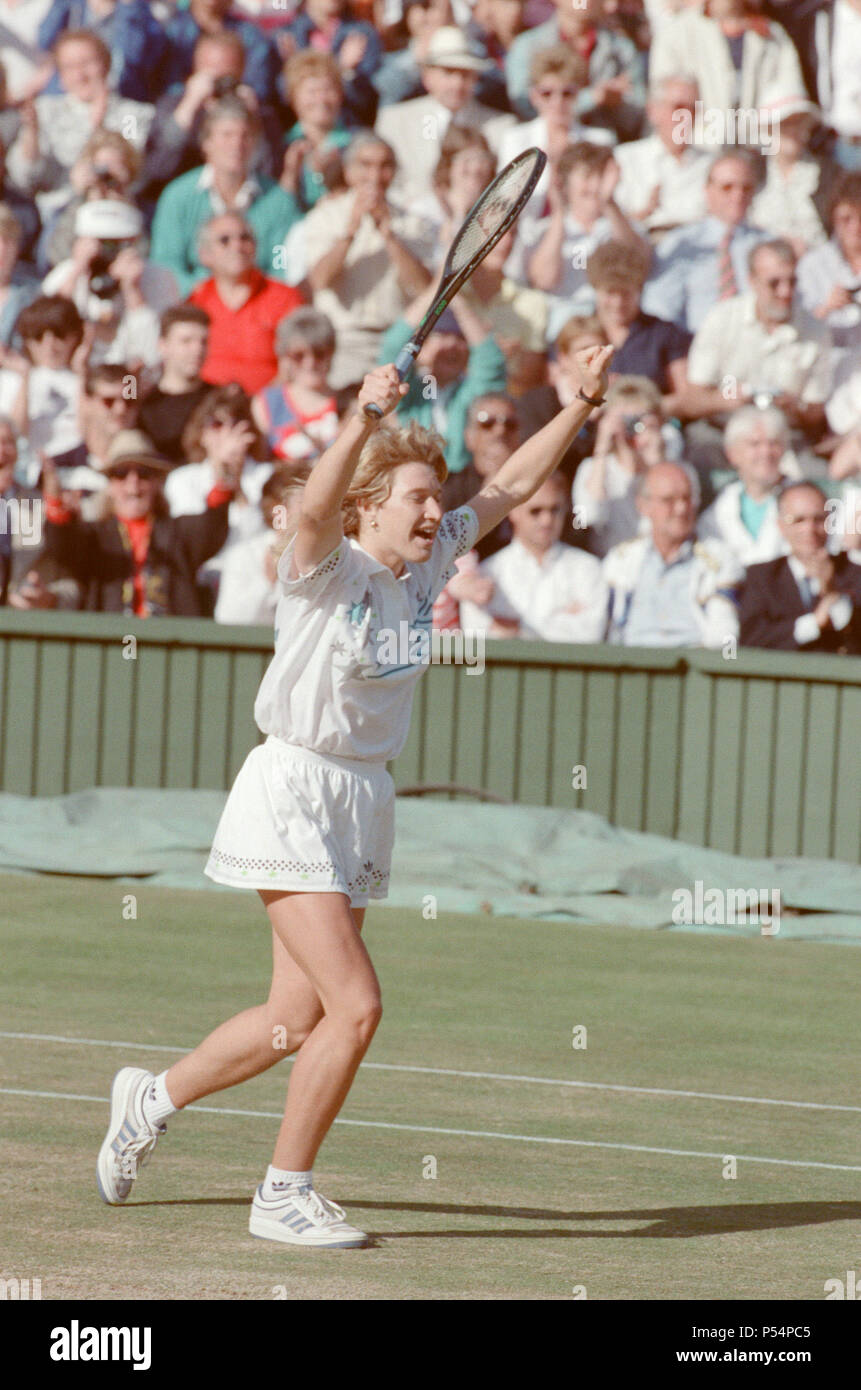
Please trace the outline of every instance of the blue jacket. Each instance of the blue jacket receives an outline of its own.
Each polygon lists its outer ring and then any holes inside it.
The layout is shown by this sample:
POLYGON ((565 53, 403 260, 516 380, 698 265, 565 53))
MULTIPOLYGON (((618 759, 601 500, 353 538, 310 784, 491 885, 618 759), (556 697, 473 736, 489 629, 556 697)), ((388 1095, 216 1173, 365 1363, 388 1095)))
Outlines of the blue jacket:
MULTIPOLYGON (((157 71, 167 54, 167 37, 161 25, 154 17, 146 0, 119 0, 114 16, 112 51, 112 83, 123 97, 139 101, 154 102, 162 90, 157 71)), ((38 30, 38 46, 47 51, 66 29, 93 28, 92 20, 88 21, 86 0, 55 0, 38 30)), ((63 90, 56 72, 44 91, 57 94, 63 90)))
MULTIPOLYGON (((242 81, 253 89, 262 103, 270 103, 275 99, 276 84, 280 63, 275 47, 254 24, 228 16, 224 22, 226 28, 236 33, 244 45, 247 60, 242 81)), ((169 47, 166 63, 159 75, 159 91, 163 92, 176 83, 185 83, 192 70, 193 49, 202 32, 189 10, 174 15, 165 28, 169 47)))

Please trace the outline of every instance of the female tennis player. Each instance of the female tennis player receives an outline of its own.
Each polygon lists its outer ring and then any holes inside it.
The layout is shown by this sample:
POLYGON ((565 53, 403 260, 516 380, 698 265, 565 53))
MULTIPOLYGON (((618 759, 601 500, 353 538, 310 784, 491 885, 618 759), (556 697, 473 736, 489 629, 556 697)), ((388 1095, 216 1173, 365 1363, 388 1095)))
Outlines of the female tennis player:
POLYGON ((393 364, 377 368, 364 379, 357 411, 314 467, 304 492, 298 528, 277 562, 281 591, 275 622, 275 652, 255 701, 255 719, 267 740, 249 753, 228 798, 204 872, 220 883, 259 891, 272 925, 274 965, 269 1001, 232 1017, 162 1075, 127 1066, 114 1077, 110 1126, 98 1159, 98 1189, 105 1203, 121 1204, 175 1110, 261 1073, 288 1053, 296 1053, 272 1165, 252 1201, 250 1233, 276 1241, 312 1247, 365 1246, 368 1236, 346 1222, 344 1210, 315 1191, 312 1168, 320 1146, 342 1105, 381 1017, 380 987, 361 933, 367 901, 386 896, 393 839, 394 784, 385 766, 405 745, 415 682, 428 661, 384 661, 403 622, 427 651, 432 605, 462 555, 545 482, 605 390, 611 347, 592 347, 579 352, 580 396, 516 451, 468 505, 443 515, 439 499, 446 468, 438 437, 414 423, 402 429, 367 418, 363 408, 372 403, 388 415, 405 391, 393 364))

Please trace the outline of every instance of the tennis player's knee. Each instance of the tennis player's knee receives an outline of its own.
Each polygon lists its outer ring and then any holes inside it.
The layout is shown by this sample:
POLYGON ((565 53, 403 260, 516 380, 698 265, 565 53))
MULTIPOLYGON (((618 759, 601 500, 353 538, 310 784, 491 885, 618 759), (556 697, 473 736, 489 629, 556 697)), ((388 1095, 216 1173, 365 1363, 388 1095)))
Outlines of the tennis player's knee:
POLYGON ((335 1015, 344 1028, 348 1030, 355 1039, 358 1045, 364 1048, 368 1046, 379 1024, 382 1014, 382 1005, 379 992, 371 990, 357 994, 342 1002, 335 1015))

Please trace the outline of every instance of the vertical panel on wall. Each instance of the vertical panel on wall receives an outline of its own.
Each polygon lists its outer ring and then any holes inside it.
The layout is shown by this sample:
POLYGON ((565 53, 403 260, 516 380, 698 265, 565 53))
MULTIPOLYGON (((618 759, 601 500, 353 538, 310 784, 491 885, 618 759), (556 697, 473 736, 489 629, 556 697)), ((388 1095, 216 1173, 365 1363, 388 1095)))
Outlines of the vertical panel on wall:
POLYGON ((617 724, 617 694, 620 672, 615 670, 590 670, 586 672, 584 711, 584 740, 582 761, 585 765, 588 782, 588 810, 612 819, 614 812, 617 724))
POLYGON ((428 686, 434 674, 432 670, 420 677, 414 696, 411 721, 407 738, 403 751, 389 767, 397 787, 415 785, 425 780, 422 769, 423 764, 424 726, 428 695, 428 686))
POLYGON ((39 697, 36 726, 36 746, 33 793, 40 796, 55 796, 66 792, 66 758, 71 710, 69 671, 72 648, 72 643, 48 640, 39 643, 39 697))
POLYGON ((801 804, 805 794, 804 777, 807 735, 807 687, 802 681, 780 683, 777 690, 775 749, 771 843, 769 847, 769 855, 794 855, 799 853, 801 814, 801 804))
POLYGON ((621 671, 617 675, 617 690, 613 813, 615 824, 637 831, 645 828, 644 811, 646 798, 648 706, 648 689, 649 677, 646 671, 621 671))
POLYGON ((771 840, 772 807, 774 783, 777 684, 773 679, 748 677, 745 681, 745 716, 740 755, 742 774, 740 781, 736 840, 740 850, 746 857, 768 857, 771 840))
POLYGON ((165 734, 167 723, 167 684, 168 650, 165 646, 139 640, 134 664, 135 696, 134 727, 132 733, 132 781, 135 786, 152 788, 163 786, 166 739, 165 734))
POLYGON ((552 725, 549 735, 550 753, 550 804, 568 809, 596 810, 590 798, 593 785, 589 780, 586 764, 585 689, 586 677, 583 670, 559 666, 553 673, 552 725), (574 768, 579 786, 574 787, 574 768))
POLYGON ((230 667, 232 658, 230 651, 219 649, 203 649, 198 670, 199 692, 198 705, 199 709, 196 733, 196 768, 195 787, 221 790, 225 785, 225 753, 231 709, 230 667))
POLYGON ((538 666, 523 671, 518 738, 520 750, 516 794, 517 801, 534 805, 546 805, 549 776, 550 734, 552 711, 552 682, 550 668, 538 666))
POLYGON ((198 714, 198 695, 197 676, 199 652, 193 649, 170 648, 169 655, 166 700, 166 725, 164 787, 190 788, 194 786, 195 762, 195 737, 198 714))
MULTIPOLYGON (((800 854, 815 858, 828 858, 833 852, 833 829, 835 761, 834 756, 838 715, 839 687, 821 684, 809 686, 806 755, 804 773, 804 795, 802 803, 800 854)), ((861 800, 861 781, 856 775, 856 792, 861 800)))
POLYGON ((260 733, 254 721, 253 709, 261 678, 261 662, 258 653, 236 650, 233 654, 231 677, 231 695, 229 705, 229 726, 225 733, 229 749, 227 776, 226 783, 230 785, 250 752, 260 740, 260 733))
MULTIPOLYGON (((135 672, 137 658, 126 657, 123 652, 134 650, 116 638, 103 646, 103 695, 101 728, 100 785, 117 787, 131 785, 132 757, 132 736, 136 695, 136 681, 135 672)), ((187 694, 183 691, 179 698, 184 705, 187 694)))
POLYGON ((847 685, 840 686, 840 698, 838 710, 835 755, 834 840, 832 852, 834 856, 855 863, 861 861, 861 793, 859 767, 859 750, 861 746, 861 686, 847 685))
POLYGON ((704 845, 709 844, 709 786, 712 773, 711 752, 712 731, 711 724, 713 676, 690 666, 685 679, 682 718, 682 748, 679 793, 678 836, 688 842, 704 845))
POLYGON ((647 724, 643 751, 645 787, 644 828, 653 833, 672 837, 676 833, 682 754, 681 719, 683 689, 685 677, 678 672, 654 672, 649 675, 647 706, 647 724))
POLYGON ((489 683, 487 725, 484 732, 487 763, 484 785, 488 789, 509 800, 515 800, 518 756, 517 747, 520 672, 518 667, 500 665, 489 669, 485 677, 489 683))
POLYGON ((424 686, 427 704, 423 726, 422 771, 420 781, 430 784, 453 781, 454 756, 455 752, 459 669, 452 665, 433 667, 419 678, 419 684, 424 686))
POLYGON ((737 827, 740 785, 745 775, 741 760, 741 753, 746 683, 740 678, 713 679, 713 699, 711 763, 712 769, 709 820, 710 829, 707 843, 710 847, 730 853, 745 853, 745 847, 738 842, 737 827))
POLYGON ((69 747, 67 751, 67 780, 69 792, 99 785, 103 682, 102 673, 103 647, 101 642, 79 639, 74 645, 71 660, 70 694, 71 699, 69 747))
MULTIPOLYGON (((458 670, 458 722, 455 732, 456 739, 454 773, 453 780, 464 786, 485 789, 484 744, 484 730, 487 722, 488 682, 487 670, 480 672, 476 668, 465 667, 458 670)), ((426 685, 433 676, 433 671, 420 682, 420 688, 426 685)))
POLYGON ((37 745, 37 723, 39 703, 39 644, 36 640, 11 638, 7 644, 5 680, 6 722, 3 751, 3 786, 6 791, 23 795, 32 795, 34 791, 34 768, 37 745))

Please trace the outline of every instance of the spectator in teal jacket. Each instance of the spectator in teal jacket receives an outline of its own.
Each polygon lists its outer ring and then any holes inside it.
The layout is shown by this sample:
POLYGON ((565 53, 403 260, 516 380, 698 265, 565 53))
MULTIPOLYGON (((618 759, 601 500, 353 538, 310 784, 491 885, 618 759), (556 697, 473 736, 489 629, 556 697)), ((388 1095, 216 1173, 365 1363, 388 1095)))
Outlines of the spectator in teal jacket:
MULTIPOLYGON (((504 390, 506 381, 505 359, 487 324, 467 297, 459 295, 443 313, 422 347, 409 381, 409 390, 397 408, 397 413, 438 431, 446 441, 445 456, 450 474, 461 472, 471 459, 464 438, 468 406, 477 396, 504 390)), ((436 289, 436 280, 383 336, 380 353, 380 362, 394 361, 431 303, 436 289)))
POLYGON ((172 270, 183 293, 187 295, 196 284, 210 273, 199 261, 197 241, 200 227, 215 215, 228 209, 241 212, 256 232, 258 267, 272 278, 283 279, 283 261, 279 253, 289 228, 303 215, 296 198, 267 176, 251 173, 251 161, 260 130, 259 121, 238 98, 229 95, 211 106, 201 128, 201 149, 206 163, 169 183, 158 200, 152 231, 150 259, 172 270))

